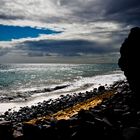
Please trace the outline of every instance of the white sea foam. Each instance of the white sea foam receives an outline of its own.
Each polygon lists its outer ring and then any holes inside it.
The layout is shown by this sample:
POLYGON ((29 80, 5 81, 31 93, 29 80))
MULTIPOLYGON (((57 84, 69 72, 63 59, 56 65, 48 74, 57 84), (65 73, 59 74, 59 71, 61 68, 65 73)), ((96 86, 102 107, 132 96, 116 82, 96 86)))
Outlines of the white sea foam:
POLYGON ((68 83, 71 85, 63 89, 58 90, 51 92, 41 93, 33 95, 31 99, 27 101, 16 102, 6 103, 0 103, 0 113, 7 111, 8 109, 17 110, 19 110, 21 106, 22 107, 28 106, 35 105, 39 102, 41 102, 45 100, 58 98, 61 95, 71 94, 76 93, 88 91, 93 90, 93 88, 97 88, 101 85, 105 86, 106 85, 108 86, 113 84, 115 82, 120 80, 124 80, 125 78, 125 77, 122 72, 118 71, 115 72, 115 73, 103 75, 94 76, 94 77, 81 78, 72 83, 68 83))

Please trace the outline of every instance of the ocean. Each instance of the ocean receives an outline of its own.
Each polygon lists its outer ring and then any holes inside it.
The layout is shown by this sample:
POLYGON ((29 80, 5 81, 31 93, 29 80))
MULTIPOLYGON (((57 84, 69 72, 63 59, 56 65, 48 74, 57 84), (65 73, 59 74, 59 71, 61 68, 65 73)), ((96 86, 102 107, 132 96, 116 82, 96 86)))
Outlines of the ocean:
POLYGON ((113 84, 113 82, 124 79, 123 73, 120 70, 117 64, 113 63, 108 63, 110 64, 0 64, 0 102, 1 102, 0 106, 4 103, 22 103, 22 104, 36 98, 41 97, 41 100, 45 100, 51 98, 58 97, 63 94, 63 95, 76 93, 88 91, 93 90, 93 88, 96 88, 101 85, 107 86, 108 85, 113 84))

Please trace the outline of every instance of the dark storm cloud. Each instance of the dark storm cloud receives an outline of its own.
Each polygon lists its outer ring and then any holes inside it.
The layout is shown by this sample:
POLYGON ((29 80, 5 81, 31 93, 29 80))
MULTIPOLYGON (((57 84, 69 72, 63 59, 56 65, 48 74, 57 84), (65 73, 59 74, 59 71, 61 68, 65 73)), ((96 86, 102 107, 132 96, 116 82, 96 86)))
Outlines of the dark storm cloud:
POLYGON ((131 24, 135 26, 139 26, 140 24, 140 1, 138 0, 119 0, 115 1, 113 0, 109 0, 105 8, 106 11, 105 12, 104 18, 106 18, 108 20, 113 20, 117 22, 124 23, 128 25, 132 25, 131 24))
POLYGON ((2 14, 1 12, 0 17, 0 19, 6 20, 10 20, 23 19, 23 16, 18 16, 10 15, 2 14))
POLYGON ((31 54, 31 56, 36 54, 42 56, 44 53, 44 55, 53 54, 58 54, 64 56, 76 56, 82 54, 80 53, 87 54, 97 54, 104 53, 115 52, 116 50, 116 49, 111 47, 102 45, 95 42, 83 40, 50 40, 42 40, 38 41, 27 41, 23 43, 20 47, 17 46, 16 48, 24 50, 27 50, 32 53, 29 53, 29 55, 31 54), (40 53, 37 53, 38 52, 40 53))
POLYGON ((116 1, 112 0, 108 0, 108 7, 107 8, 108 12, 113 13, 126 11, 132 9, 130 10, 136 9, 140 7, 140 1, 138 0, 118 0, 116 1))
POLYGON ((103 21, 101 22, 108 21, 115 21, 115 22, 124 24, 138 26, 140 23, 140 1, 138 0, 104 0, 92 0, 84 2, 85 1, 73 1, 75 0, 70 1, 66 0, 62 0, 61 3, 62 5, 66 5, 70 7, 72 9, 73 15, 77 21, 84 22, 90 22, 103 21))
POLYGON ((140 21, 139 22, 140 16, 140 1, 138 0, 104 0, 90 0, 84 1, 80 0, 74 1, 76 0, 60 0, 61 6, 69 7, 71 10, 73 15, 71 15, 71 20, 76 20, 80 22, 87 22, 106 21, 115 21, 120 23, 133 24, 138 24, 140 21))

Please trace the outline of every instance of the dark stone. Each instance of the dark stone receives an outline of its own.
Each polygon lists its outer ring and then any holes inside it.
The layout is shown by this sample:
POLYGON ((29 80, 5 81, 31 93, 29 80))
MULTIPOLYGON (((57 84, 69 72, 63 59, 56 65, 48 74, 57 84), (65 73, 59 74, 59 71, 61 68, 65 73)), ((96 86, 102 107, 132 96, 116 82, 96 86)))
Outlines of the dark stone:
POLYGON ((10 121, 0 121, 0 140, 12 140, 13 139, 13 135, 11 134, 13 134, 12 125, 10 121))
POLYGON ((39 128, 35 125, 27 123, 24 123, 23 125, 23 129, 24 139, 27 140, 38 138, 39 138, 40 134, 40 132, 39 128))
POLYGON ((99 86, 98 88, 98 92, 100 92, 105 91, 105 87, 103 86, 99 86))
POLYGON ((85 110, 84 111, 83 109, 79 111, 78 114, 79 119, 81 119, 83 121, 93 121, 94 120, 94 116, 91 111, 85 110))
POLYGON ((57 90, 65 88, 69 86, 70 85, 64 85, 60 86, 57 86, 53 89, 56 90, 57 90))

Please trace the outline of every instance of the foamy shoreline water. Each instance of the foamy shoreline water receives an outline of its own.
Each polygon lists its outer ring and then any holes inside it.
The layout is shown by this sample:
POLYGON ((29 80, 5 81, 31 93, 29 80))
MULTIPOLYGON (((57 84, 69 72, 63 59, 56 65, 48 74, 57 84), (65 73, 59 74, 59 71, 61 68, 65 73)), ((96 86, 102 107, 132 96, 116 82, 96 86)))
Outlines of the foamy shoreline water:
POLYGON ((98 76, 82 78, 81 80, 77 81, 68 87, 63 89, 61 89, 58 91, 54 91, 48 94, 45 93, 39 94, 34 95, 33 97, 26 101, 17 102, 1 103, 0 104, 0 113, 2 113, 8 110, 9 109, 16 110, 16 111, 20 109, 22 107, 28 106, 30 107, 32 105, 37 105, 38 102, 43 102, 45 100, 54 99, 59 98, 60 95, 63 95, 77 93, 81 92, 90 91, 94 89, 92 88, 97 88, 101 85, 110 87, 109 86, 112 84, 117 81, 124 80, 125 78, 125 77, 122 72, 118 71, 116 73, 103 75, 98 75, 98 76), (91 86, 83 88, 81 87, 84 85, 91 85, 91 86), (80 89, 75 92, 71 89, 76 89, 74 88, 78 88, 80 89))

